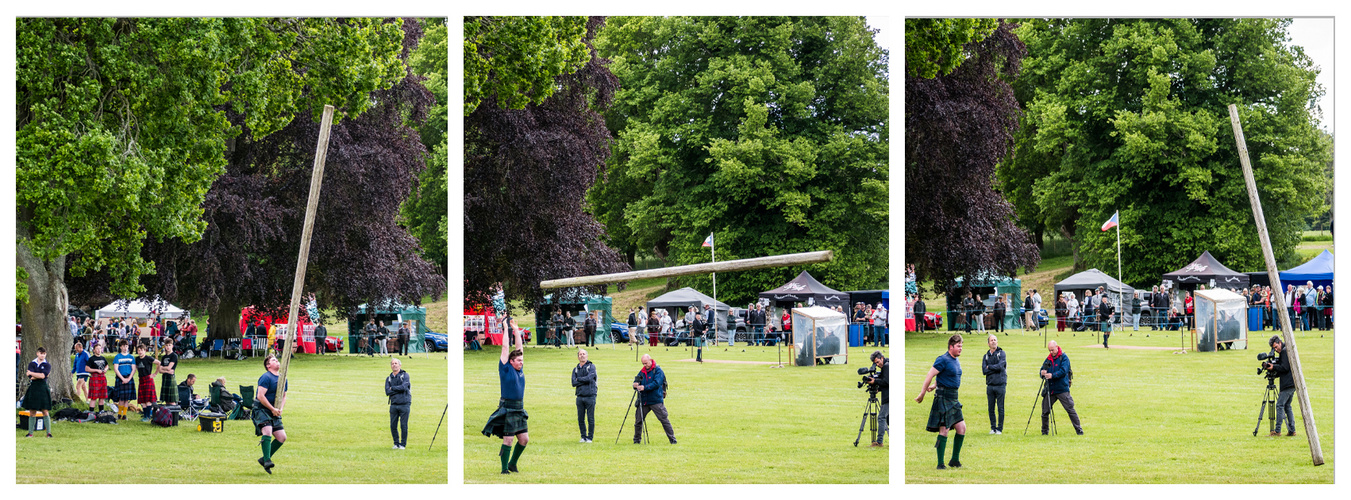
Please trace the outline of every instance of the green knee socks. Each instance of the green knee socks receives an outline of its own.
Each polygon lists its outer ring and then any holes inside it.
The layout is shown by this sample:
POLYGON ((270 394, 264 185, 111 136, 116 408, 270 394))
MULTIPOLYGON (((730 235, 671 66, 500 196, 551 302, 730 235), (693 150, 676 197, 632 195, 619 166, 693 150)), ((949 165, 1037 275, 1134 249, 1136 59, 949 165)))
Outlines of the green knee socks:
POLYGON ((511 458, 510 452, 511 448, 510 446, 505 444, 501 446, 499 454, 500 460, 501 460, 502 472, 508 472, 509 462, 511 458))
POLYGON ((955 462, 960 463, 959 456, 962 446, 964 438, 964 434, 957 434, 954 443, 953 451, 952 456, 952 461, 955 462))
POLYGON ((937 450, 938 465, 943 465, 947 439, 947 436, 939 435, 935 446, 937 450))
POLYGON ((271 457, 273 450, 272 444, 273 440, 272 436, 265 435, 261 437, 261 447, 264 461, 271 461, 271 457))
POLYGON ((517 462, 522 453, 526 446, 518 443, 514 447, 512 455, 509 464, 509 468, 516 469, 517 462))
POLYGON ((276 440, 274 439, 271 444, 271 450, 269 455, 274 455, 284 443, 284 441, 276 440))

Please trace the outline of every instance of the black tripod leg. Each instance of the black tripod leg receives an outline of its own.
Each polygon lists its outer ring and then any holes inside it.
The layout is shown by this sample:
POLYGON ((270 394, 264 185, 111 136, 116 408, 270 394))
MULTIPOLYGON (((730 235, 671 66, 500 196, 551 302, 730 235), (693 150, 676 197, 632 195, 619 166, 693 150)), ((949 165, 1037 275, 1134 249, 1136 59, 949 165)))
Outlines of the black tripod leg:
POLYGON ((1042 397, 1042 390, 1045 384, 1045 379, 1042 379, 1042 383, 1039 387, 1036 397, 1034 397, 1034 403, 1028 419, 1027 424, 1025 424, 1025 429, 1024 434, 1025 436, 1027 431, 1030 426, 1030 422, 1033 414, 1034 414, 1037 407, 1038 403, 1042 397))
POLYGON ((860 424, 860 427, 853 446, 857 447, 859 442, 861 441, 861 436, 865 426, 867 424, 872 402, 869 400, 865 405, 865 407, 860 424))
MULTIPOLYGON (((1252 434, 1255 436, 1259 433, 1260 427, 1265 415, 1265 410, 1268 402, 1264 399, 1260 408, 1256 426, 1255 427, 1252 434)), ((1273 410, 1274 413, 1274 407, 1273 410)))
POLYGON ((631 397, 631 400, 627 407, 625 416, 623 420, 615 441, 616 445, 620 436, 622 436, 624 425, 626 424, 629 413, 634 406, 634 402, 636 398, 638 391, 635 389, 633 397, 631 397))

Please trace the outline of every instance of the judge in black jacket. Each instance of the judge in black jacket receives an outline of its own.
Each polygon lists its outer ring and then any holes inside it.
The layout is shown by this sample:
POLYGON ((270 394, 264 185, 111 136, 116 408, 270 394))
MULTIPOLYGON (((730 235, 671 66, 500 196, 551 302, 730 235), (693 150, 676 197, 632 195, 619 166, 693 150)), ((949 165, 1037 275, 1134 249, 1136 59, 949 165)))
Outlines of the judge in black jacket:
POLYGON ((987 340, 990 350, 982 357, 982 371, 986 378, 987 388, 987 404, 991 427, 990 434, 1001 434, 1005 415, 1004 407, 1007 379, 1006 369, 1007 367, 1006 354, 998 345, 997 337, 991 333, 987 340), (998 414, 996 420, 996 409, 998 414))
POLYGON ((594 415, 597 392, 597 372, 594 364, 588 360, 588 352, 584 349, 579 349, 577 356, 578 364, 572 371, 572 385, 575 389, 578 424, 581 437, 580 443, 591 443, 594 435, 595 419, 594 415))
POLYGON ((401 369, 401 361, 397 358, 391 358, 390 364, 392 373, 387 378, 385 382, 385 392, 389 399, 390 430, 394 441, 394 449, 405 449, 407 437, 408 421, 411 405, 411 386, 409 377, 407 372, 401 369))
POLYGON ((916 324, 916 331, 919 333, 924 333, 926 326, 926 321, 925 316, 927 312, 922 296, 916 295, 916 301, 913 307, 913 312, 916 324))

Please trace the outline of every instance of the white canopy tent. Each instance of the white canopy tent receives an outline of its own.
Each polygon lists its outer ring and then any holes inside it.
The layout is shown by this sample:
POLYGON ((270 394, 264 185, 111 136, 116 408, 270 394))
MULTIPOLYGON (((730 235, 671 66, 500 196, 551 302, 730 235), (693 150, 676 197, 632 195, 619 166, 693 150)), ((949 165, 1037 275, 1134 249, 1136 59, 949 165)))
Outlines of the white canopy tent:
POLYGON ((818 363, 827 364, 847 364, 848 317, 843 313, 821 306, 791 309, 793 331, 792 344, 795 351, 795 364, 799 366, 811 366, 818 363))
POLYGON ((113 317, 152 318, 157 312, 163 320, 176 320, 189 316, 188 312, 165 301, 156 301, 141 299, 130 301, 124 299, 113 302, 96 311, 94 316, 96 320, 103 318, 113 317))

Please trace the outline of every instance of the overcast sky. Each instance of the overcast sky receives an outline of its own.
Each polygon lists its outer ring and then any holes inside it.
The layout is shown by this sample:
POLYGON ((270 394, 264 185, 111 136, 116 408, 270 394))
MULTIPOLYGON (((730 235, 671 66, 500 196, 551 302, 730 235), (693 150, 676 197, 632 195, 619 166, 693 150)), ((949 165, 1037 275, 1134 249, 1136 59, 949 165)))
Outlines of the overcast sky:
POLYGON ((1300 46, 1320 70, 1317 80, 1325 90, 1325 94, 1318 104, 1323 114, 1322 127, 1330 133, 1333 133, 1333 37, 1333 19, 1329 17, 1315 18, 1308 17, 1304 18, 1295 18, 1288 29, 1292 45, 1300 46))

